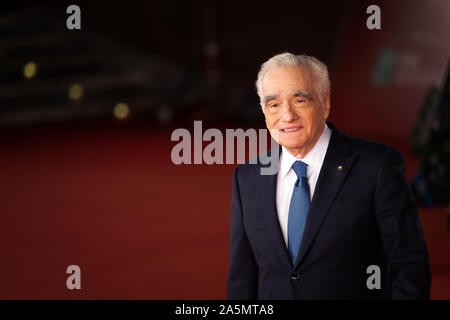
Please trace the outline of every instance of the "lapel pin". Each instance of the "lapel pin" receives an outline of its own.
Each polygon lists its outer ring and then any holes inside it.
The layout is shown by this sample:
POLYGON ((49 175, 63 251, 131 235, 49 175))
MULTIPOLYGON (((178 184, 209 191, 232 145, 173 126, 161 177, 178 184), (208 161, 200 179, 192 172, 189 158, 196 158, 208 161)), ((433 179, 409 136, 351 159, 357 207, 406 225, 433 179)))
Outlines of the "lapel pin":
POLYGON ((343 166, 339 165, 337 168, 337 169, 339 172, 343 170, 343 166))

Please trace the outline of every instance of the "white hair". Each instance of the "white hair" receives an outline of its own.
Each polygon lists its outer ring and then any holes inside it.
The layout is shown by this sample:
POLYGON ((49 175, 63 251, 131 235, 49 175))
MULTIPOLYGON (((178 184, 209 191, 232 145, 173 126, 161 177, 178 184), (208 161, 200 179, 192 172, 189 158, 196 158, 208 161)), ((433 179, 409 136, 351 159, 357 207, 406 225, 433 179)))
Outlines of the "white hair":
POLYGON ((260 100, 260 104, 264 110, 262 87, 262 82, 265 75, 268 71, 277 67, 306 67, 310 69, 315 76, 317 82, 316 87, 321 101, 323 102, 326 94, 330 92, 330 83, 327 66, 322 62, 313 56, 301 55, 295 55, 287 52, 280 54, 274 56, 262 64, 256 80, 256 87, 260 100))

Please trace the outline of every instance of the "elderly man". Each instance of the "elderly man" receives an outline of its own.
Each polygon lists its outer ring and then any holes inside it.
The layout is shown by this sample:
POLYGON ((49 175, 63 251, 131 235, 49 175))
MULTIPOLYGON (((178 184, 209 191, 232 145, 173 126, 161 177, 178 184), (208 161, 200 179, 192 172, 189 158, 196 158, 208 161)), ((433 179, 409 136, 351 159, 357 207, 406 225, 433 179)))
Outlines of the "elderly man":
POLYGON ((240 165, 234 170, 232 194, 230 240, 230 262, 228 280, 228 299, 429 299, 431 280, 427 250, 417 213, 417 208, 404 173, 404 163, 400 152, 391 147, 343 135, 327 120, 330 112, 330 86, 327 67, 315 57, 285 53, 273 57, 261 66, 256 84, 267 126, 272 136, 282 146, 277 175, 261 175, 261 163, 240 165))

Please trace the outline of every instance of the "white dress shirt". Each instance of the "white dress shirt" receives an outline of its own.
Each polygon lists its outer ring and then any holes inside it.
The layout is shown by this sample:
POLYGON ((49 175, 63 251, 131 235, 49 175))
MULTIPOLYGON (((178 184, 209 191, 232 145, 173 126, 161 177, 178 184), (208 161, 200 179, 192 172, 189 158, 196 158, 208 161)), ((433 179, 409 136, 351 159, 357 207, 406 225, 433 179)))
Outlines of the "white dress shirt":
POLYGON ((283 145, 280 160, 277 177, 276 198, 276 203, 279 222, 286 245, 288 245, 288 233, 287 235, 288 221, 289 207, 294 185, 297 179, 297 177, 292 167, 293 163, 298 160, 300 160, 307 164, 307 175, 310 192, 310 201, 312 199, 318 178, 331 137, 331 130, 325 123, 324 130, 316 143, 312 149, 304 158, 298 159, 287 151, 283 145))

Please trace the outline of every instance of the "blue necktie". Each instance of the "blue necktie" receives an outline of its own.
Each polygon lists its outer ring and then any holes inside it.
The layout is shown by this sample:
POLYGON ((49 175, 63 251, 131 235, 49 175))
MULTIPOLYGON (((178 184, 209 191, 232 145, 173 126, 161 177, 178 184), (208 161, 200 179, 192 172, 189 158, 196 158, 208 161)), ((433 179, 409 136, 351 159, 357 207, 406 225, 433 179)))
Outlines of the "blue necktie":
POLYGON ((310 195, 306 169, 307 165, 301 161, 296 161, 292 167, 298 178, 295 183, 289 207, 288 224, 288 248, 293 264, 295 264, 302 239, 310 203, 310 195))

